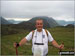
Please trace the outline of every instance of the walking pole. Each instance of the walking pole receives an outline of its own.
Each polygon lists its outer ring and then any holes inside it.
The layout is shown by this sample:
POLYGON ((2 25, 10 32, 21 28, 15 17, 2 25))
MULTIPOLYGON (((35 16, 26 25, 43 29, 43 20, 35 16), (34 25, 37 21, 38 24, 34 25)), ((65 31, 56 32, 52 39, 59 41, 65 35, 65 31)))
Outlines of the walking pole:
POLYGON ((18 51, 16 46, 16 56, 18 56, 18 51))
MULTIPOLYGON (((63 50, 61 49, 58 51, 61 52, 63 50)), ((65 44, 63 43, 62 43, 63 45, 65 44)), ((59 47, 62 48, 62 47, 63 46, 59 47)), ((59 55, 61 56, 61 54, 59 55)))

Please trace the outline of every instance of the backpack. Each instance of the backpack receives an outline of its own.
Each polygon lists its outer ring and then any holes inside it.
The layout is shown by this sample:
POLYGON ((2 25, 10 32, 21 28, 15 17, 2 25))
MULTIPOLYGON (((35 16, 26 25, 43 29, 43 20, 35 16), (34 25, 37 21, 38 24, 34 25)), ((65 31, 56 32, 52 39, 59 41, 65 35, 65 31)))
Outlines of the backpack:
MULTIPOLYGON (((32 34, 32 38, 33 40, 34 31, 33 29, 32 34)), ((47 36, 48 38, 48 33, 46 29, 45 30, 47 36)))

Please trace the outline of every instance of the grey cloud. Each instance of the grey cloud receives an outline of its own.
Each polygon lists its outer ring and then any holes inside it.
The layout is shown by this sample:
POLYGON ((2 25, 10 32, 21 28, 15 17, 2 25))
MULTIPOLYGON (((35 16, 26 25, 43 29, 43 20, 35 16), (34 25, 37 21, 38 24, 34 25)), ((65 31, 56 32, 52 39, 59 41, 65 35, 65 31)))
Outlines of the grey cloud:
POLYGON ((2 1, 1 4, 1 15, 5 17, 10 17, 8 18, 13 17, 26 17, 30 18, 28 17, 41 16, 48 16, 55 17, 59 17, 63 15, 65 15, 69 16, 73 18, 74 16, 74 1, 2 1))

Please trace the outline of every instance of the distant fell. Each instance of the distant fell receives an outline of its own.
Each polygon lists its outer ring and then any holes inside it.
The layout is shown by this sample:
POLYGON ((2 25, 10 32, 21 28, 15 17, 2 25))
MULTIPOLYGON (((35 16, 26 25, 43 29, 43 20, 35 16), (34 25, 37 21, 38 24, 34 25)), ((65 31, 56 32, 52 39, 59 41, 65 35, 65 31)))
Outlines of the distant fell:
POLYGON ((49 28, 59 26, 59 24, 51 17, 41 16, 37 16, 39 17, 34 17, 30 20, 26 22, 22 22, 19 24, 24 25, 26 25, 27 24, 29 28, 30 24, 32 29, 33 26, 34 29, 35 25, 35 21, 38 19, 42 19, 44 24, 43 28, 49 28))
POLYGON ((13 24, 9 22, 5 19, 6 18, 0 17, 1 18, 0 21, 1 19, 0 24, 13 24))

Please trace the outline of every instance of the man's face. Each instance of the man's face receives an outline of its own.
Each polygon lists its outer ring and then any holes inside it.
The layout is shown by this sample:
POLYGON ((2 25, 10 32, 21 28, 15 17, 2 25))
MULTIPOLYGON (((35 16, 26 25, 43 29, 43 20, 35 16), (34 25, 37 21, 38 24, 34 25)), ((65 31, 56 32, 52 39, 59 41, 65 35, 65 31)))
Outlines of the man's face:
POLYGON ((35 25, 37 29, 38 30, 42 30, 43 26, 43 20, 36 20, 36 25, 35 25))

